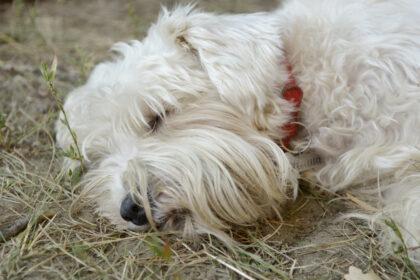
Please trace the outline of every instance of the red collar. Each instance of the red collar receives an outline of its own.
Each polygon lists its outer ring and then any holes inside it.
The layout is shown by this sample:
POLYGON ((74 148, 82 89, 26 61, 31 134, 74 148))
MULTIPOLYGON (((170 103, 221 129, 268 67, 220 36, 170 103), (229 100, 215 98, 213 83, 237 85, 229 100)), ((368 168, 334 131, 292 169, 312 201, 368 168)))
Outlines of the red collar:
POLYGON ((294 76, 292 72, 292 67, 290 63, 286 62, 288 73, 288 80, 283 88, 282 93, 283 98, 291 103, 293 103, 296 109, 291 115, 290 122, 285 124, 281 129, 287 134, 281 141, 283 146, 287 149, 289 148, 290 142, 294 136, 296 136, 298 129, 298 123, 299 111, 303 96, 303 91, 298 85, 294 76))

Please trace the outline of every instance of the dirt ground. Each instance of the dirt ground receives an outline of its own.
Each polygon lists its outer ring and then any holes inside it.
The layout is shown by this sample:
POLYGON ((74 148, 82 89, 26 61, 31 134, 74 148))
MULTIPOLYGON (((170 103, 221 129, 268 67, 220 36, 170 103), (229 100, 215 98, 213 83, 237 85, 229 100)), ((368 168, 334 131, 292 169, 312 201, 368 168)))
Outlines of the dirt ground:
MULTIPOLYGON (((386 255, 375 238, 375 234, 364 222, 355 220, 339 220, 342 214, 363 209, 363 204, 356 203, 345 193, 332 195, 307 187, 303 188, 297 201, 288 207, 283 221, 264 221, 252 228, 241 229, 234 233, 241 245, 227 248, 209 235, 196 243, 180 239, 177 235, 152 232, 140 233, 120 231, 93 213, 93 205, 78 210, 71 206, 78 195, 77 178, 61 171, 62 152, 54 146, 53 123, 57 116, 57 105, 41 75, 40 64, 51 62, 56 55, 58 64, 55 84, 61 98, 73 88, 83 83, 94 64, 109 57, 108 49, 114 42, 142 37, 151 21, 157 17, 160 7, 159 1, 147 0, 119 1, 104 0, 86 1, 0 1, 0 228, 15 224, 22 217, 30 218, 29 225, 24 231, 5 242, 0 241, 0 279, 273 279, 342 279, 351 264, 365 271, 372 270, 383 279, 414 279, 407 269, 402 257, 386 255), (49 218, 41 222, 37 218, 47 211, 49 218)), ((212 1, 199 1, 199 7, 216 12, 246 12, 272 9, 277 6, 276 0, 250 0, 212 1)), ((174 1, 161 1, 170 7, 174 1)))

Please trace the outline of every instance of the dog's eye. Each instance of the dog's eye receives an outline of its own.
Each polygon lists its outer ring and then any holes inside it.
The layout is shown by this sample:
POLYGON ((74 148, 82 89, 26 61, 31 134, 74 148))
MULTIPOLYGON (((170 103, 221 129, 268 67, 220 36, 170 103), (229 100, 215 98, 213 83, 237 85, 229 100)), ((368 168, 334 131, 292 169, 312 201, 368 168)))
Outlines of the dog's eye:
POLYGON ((167 117, 173 113, 173 111, 169 109, 168 109, 162 114, 157 114, 152 116, 148 122, 148 126, 151 132, 156 132, 159 128, 164 122, 166 117, 167 117))
POLYGON ((150 129, 150 131, 155 132, 159 127, 162 123, 163 119, 163 116, 159 115, 157 115, 153 117, 152 118, 148 123, 148 125, 150 129))

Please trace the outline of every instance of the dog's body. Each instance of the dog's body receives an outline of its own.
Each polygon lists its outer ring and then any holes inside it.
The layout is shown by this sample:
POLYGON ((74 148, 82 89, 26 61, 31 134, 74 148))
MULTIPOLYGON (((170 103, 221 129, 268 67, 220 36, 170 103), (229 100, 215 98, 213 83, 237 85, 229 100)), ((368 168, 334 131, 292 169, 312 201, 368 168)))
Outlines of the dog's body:
MULTIPOLYGON (((99 212, 116 224, 125 227, 142 228, 146 221, 161 228, 180 229, 186 234, 212 233, 224 239, 223 232, 233 225, 248 225, 263 217, 278 213, 286 199, 295 197, 299 174, 291 165, 279 145, 287 133, 281 128, 292 121, 293 104, 282 98, 281 92, 289 77, 286 64, 292 65, 292 73, 304 94, 299 114, 303 129, 292 141, 292 149, 307 147, 322 157, 324 163, 309 174, 323 187, 336 191, 373 178, 378 180, 376 192, 378 212, 370 217, 393 219, 401 228, 408 246, 413 248, 420 245, 420 33, 420 4, 416 0, 394 1, 368 0, 298 0, 287 2, 276 12, 241 15, 217 15, 195 12, 190 7, 178 8, 171 12, 165 11, 142 42, 120 43, 113 48, 122 55, 114 61, 98 64, 86 84, 70 94, 65 104, 70 125, 76 133, 89 170, 85 178, 86 190, 97 199, 99 212), (143 207, 133 208, 128 193, 133 193, 143 207), (134 219, 126 207, 136 212, 134 219), (386 176, 388 183, 380 181, 386 176)), ((73 144, 70 134, 62 122, 57 122, 57 141, 65 149, 73 144)), ((420 261, 420 249, 411 249, 410 253, 414 261, 420 261)), ((390 233, 386 241, 397 241, 390 233)))

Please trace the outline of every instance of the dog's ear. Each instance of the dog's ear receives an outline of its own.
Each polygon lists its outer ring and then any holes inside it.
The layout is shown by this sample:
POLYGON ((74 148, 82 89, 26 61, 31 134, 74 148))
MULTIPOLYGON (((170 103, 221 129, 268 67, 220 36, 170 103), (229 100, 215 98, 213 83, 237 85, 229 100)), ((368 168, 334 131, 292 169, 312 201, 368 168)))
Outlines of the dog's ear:
POLYGON ((266 103, 266 98, 275 88, 275 84, 282 80, 287 80, 287 72, 280 66, 283 60, 281 48, 281 42, 278 28, 273 22, 271 14, 264 13, 233 15, 218 15, 198 12, 190 7, 183 7, 164 14, 165 19, 172 36, 174 36, 176 45, 196 56, 203 69, 207 72, 209 78, 222 97, 233 104, 244 103, 250 103, 258 108, 263 109, 266 103), (249 98, 254 99, 255 103, 249 98))

